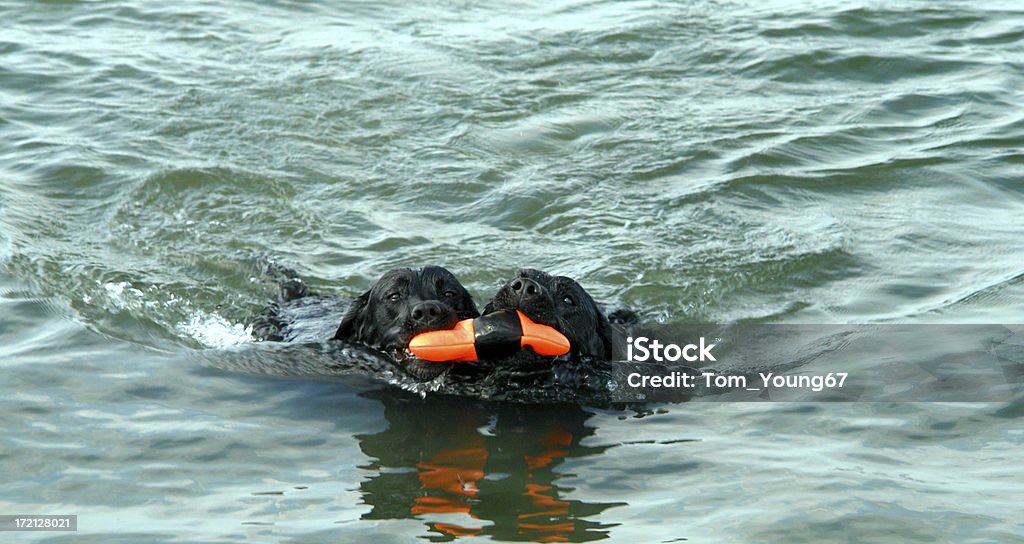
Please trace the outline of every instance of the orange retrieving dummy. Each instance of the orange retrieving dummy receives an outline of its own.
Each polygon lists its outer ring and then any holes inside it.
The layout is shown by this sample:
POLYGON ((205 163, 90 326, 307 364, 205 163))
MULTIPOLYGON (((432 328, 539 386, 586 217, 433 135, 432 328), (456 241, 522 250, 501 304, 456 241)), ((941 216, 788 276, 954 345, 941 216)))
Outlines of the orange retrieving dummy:
POLYGON ((431 331, 419 334, 410 341, 409 348, 413 355, 422 359, 436 362, 459 361, 472 361, 502 357, 529 346, 537 354, 545 356, 559 356, 570 352, 570 342, 563 334, 551 327, 535 323, 518 310, 503 310, 472 319, 461 320, 452 330, 431 331))

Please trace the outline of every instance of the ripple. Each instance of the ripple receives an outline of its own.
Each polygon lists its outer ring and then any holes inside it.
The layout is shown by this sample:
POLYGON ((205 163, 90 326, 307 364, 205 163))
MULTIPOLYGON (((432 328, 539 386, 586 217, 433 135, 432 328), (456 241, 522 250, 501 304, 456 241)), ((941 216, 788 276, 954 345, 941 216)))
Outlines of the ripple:
POLYGON ((795 83, 811 80, 850 80, 877 83, 893 83, 904 79, 931 76, 946 76, 977 67, 976 63, 966 61, 948 60, 914 55, 889 56, 862 54, 853 55, 829 50, 819 50, 806 53, 799 53, 781 57, 763 59, 743 67, 744 72, 754 77, 766 77, 779 81, 795 83))
MULTIPOLYGON (((855 8, 842 11, 818 22, 800 22, 784 27, 773 27, 763 31, 762 35, 773 38, 787 38, 813 36, 836 38, 855 37, 881 39, 901 39, 928 36, 938 31, 952 33, 965 30, 988 21, 987 17, 981 15, 956 13, 941 9, 916 9, 909 11, 886 9, 855 8)), ((807 13, 806 17, 810 18, 814 16, 807 13)))
MULTIPOLYGON (((7 2, 0 51, 0 357, 6 388, 0 400, 6 496, 29 512, 61 503, 89 518, 146 530, 93 533, 93 540, 347 540, 376 531, 437 540, 459 523, 496 538, 770 540, 974 535, 1012 541, 1019 516, 1006 508, 1018 473, 1021 404, 773 405, 705 402, 645 409, 635 418, 621 411, 486 405, 398 393, 376 381, 322 377, 337 355, 379 376, 381 362, 356 349, 327 355, 321 347, 252 344, 244 324, 276 296, 273 284, 252 280, 251 254, 269 254, 295 267, 317 291, 352 295, 392 266, 441 264, 454 270, 480 301, 522 266, 574 276, 604 304, 634 308, 649 322, 1016 321, 1023 303, 1020 218, 1024 214, 1021 15, 1013 6, 888 4, 881 6, 584 0, 508 4, 363 2, 159 3, 7 2), (489 454, 473 495, 451 494, 470 514, 413 513, 419 498, 450 493, 423 483, 448 473, 422 467, 469 451, 489 454), (552 503, 570 511, 553 517, 573 530, 517 533, 523 514, 546 513, 552 503), (614 508, 594 497, 618 495, 614 508)), ((1018 355, 1017 345, 991 356, 1018 355)), ((949 353, 935 344, 936 362, 949 353)))

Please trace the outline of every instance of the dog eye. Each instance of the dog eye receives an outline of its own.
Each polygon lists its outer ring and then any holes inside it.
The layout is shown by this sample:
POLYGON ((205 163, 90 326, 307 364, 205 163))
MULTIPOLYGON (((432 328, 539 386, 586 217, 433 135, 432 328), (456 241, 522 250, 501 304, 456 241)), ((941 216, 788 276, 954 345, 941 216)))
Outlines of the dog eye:
POLYGON ((457 294, 455 291, 451 290, 448 290, 444 291, 443 296, 447 298, 452 298, 456 296, 457 294))
POLYGON ((563 297, 562 301, 568 305, 572 305, 573 306, 575 305, 575 301, 572 297, 567 295, 567 296, 563 297))
POLYGON ((391 302, 398 302, 401 298, 401 294, 396 292, 395 293, 391 293, 386 296, 387 300, 391 302))

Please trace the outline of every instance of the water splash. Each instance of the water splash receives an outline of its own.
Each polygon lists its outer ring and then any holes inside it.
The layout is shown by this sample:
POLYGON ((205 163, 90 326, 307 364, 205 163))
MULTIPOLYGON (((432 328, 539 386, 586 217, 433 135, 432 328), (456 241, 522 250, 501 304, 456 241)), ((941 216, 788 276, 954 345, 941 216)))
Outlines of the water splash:
POLYGON ((199 342, 204 346, 210 348, 225 348, 253 342, 252 332, 253 328, 252 324, 233 323, 219 315, 196 310, 191 313, 188 320, 177 324, 176 329, 186 334, 191 338, 199 342))

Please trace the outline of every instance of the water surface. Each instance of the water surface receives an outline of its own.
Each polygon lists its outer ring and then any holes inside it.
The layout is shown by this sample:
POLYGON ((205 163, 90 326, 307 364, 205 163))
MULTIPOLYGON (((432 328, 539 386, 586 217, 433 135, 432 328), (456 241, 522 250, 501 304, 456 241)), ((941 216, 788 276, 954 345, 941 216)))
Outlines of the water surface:
POLYGON ((415 396, 366 380, 293 379, 228 371, 214 364, 222 354, 251 349, 246 321, 275 295, 244 263, 256 253, 293 265, 316 290, 356 296, 389 267, 440 264, 453 270, 482 303, 518 267, 531 266, 575 277, 599 300, 635 308, 650 322, 925 323, 1019 323, 1024 300, 1024 183, 1024 15, 1016 3, 654 2, 571 1, 537 2, 320 3, 300 2, 4 2, 0 49, 0 359, 3 370, 0 513, 77 513, 79 534, 10 533, 22 541, 407 541, 467 539, 646 542, 1022 542, 1021 403, 814 404, 697 402, 661 405, 639 412, 571 406, 529 407, 415 396))

